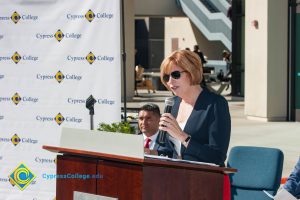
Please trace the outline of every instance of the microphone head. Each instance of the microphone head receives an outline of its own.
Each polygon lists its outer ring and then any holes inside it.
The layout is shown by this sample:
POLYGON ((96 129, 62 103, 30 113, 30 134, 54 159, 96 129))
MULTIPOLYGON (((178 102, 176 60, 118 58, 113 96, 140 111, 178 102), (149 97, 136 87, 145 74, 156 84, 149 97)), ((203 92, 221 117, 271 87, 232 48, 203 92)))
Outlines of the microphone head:
POLYGON ((173 106, 174 105, 174 101, 173 97, 169 97, 165 99, 165 105, 168 106, 173 106))

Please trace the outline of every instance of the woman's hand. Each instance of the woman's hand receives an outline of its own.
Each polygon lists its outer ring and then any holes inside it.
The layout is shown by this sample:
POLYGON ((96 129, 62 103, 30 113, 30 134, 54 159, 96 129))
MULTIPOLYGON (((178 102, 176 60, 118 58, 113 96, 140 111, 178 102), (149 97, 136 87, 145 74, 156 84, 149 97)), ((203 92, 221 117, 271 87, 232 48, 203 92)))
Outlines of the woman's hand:
POLYGON ((159 129, 167 132, 173 137, 177 139, 182 142, 186 140, 185 139, 189 136, 187 134, 183 132, 175 118, 169 113, 163 113, 160 119, 159 126, 160 124, 159 129))

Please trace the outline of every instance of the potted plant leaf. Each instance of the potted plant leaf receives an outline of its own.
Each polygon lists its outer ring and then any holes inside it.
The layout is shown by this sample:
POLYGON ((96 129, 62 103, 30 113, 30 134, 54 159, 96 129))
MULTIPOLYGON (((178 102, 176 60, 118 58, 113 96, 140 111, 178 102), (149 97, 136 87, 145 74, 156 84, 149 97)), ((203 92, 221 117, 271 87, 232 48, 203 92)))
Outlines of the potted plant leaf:
POLYGON ((109 124, 105 123, 99 123, 99 128, 96 130, 103 131, 112 132, 116 132, 128 134, 134 134, 136 133, 136 129, 133 125, 132 127, 129 122, 118 122, 109 124))

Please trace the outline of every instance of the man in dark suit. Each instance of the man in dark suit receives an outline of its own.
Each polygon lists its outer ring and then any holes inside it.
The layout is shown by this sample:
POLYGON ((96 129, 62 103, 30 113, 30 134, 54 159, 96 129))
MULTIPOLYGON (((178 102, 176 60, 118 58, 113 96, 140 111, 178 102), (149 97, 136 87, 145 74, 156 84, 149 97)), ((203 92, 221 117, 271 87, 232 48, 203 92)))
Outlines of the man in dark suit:
POLYGON ((287 181, 283 187, 286 190, 290 193, 295 197, 299 199, 300 197, 300 157, 295 167, 293 172, 292 172, 287 180, 287 181))
POLYGON ((163 144, 158 143, 158 140, 159 130, 158 130, 160 118, 160 110, 158 106, 155 104, 149 103, 144 105, 139 109, 138 120, 139 129, 144 138, 144 150, 146 154, 159 155, 171 157, 173 156, 174 149, 170 142, 167 141, 163 144))

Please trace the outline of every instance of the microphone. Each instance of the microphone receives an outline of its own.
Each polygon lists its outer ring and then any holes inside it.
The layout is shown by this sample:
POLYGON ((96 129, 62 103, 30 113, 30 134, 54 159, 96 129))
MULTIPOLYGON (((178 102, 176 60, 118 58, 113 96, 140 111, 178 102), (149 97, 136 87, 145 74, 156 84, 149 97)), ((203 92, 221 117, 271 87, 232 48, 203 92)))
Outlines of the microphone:
MULTIPOLYGON (((164 113, 171 113, 172 108, 174 104, 174 100, 173 97, 169 97, 165 99, 165 106, 164 113)), ((159 130, 159 136, 158 141, 160 144, 164 144, 165 142, 167 132, 165 131, 159 130)))

